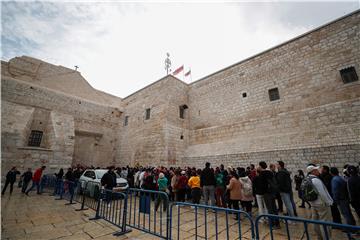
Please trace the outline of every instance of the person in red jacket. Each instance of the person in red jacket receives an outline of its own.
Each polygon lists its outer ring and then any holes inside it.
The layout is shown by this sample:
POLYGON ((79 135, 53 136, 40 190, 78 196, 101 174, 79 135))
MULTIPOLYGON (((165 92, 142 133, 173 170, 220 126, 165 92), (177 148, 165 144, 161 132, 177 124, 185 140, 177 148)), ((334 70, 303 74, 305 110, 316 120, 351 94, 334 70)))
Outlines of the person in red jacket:
POLYGON ((37 189, 37 194, 41 194, 40 189, 40 182, 42 174, 46 167, 47 166, 42 166, 42 167, 37 169, 34 174, 32 180, 32 186, 27 190, 25 194, 28 195, 28 194, 36 185, 37 189))

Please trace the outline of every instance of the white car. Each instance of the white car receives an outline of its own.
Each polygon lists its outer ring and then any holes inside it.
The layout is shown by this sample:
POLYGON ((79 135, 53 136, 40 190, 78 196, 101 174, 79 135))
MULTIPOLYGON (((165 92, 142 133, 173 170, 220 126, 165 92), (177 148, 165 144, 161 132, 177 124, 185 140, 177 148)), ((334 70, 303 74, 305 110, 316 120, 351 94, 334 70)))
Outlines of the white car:
MULTIPOLYGON (((85 189, 85 192, 91 196, 89 197, 93 197, 97 198, 99 195, 101 187, 101 179, 103 176, 108 170, 106 169, 87 169, 82 175, 79 180, 81 184, 82 189, 85 189)), ((117 184, 116 187, 116 191, 124 191, 129 187, 128 183, 126 179, 122 178, 116 173, 115 173, 117 177, 116 180, 117 184)))

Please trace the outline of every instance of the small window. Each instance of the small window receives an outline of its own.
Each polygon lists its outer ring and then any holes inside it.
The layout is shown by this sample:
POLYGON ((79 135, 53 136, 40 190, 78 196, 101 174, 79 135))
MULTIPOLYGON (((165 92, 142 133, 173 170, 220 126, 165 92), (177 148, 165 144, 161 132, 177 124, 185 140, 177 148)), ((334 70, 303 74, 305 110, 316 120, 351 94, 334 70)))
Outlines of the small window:
POLYGON ((145 118, 146 120, 150 119, 150 110, 151 110, 149 107, 147 110, 146 108, 146 113, 145 118))
POLYGON ((39 147, 40 147, 41 142, 43 134, 43 132, 41 131, 32 130, 29 139, 28 146, 39 147))
POLYGON ((243 94, 242 92, 242 97, 245 98, 247 97, 247 93, 245 91, 243 94))
POLYGON ((124 126, 127 126, 128 124, 129 116, 125 116, 124 122, 124 126))
POLYGON ((182 136, 181 134, 180 139, 183 140, 184 138, 183 134, 182 136))
POLYGON ((356 71, 354 67, 350 67, 340 70, 341 77, 344 83, 349 83, 353 82, 358 81, 358 77, 356 71))
POLYGON ((274 101, 280 99, 279 91, 278 88, 272 88, 274 89, 270 89, 269 92, 269 97, 270 101, 274 101))
POLYGON ((187 108, 188 110, 188 106, 186 105, 181 105, 183 106, 179 106, 179 117, 182 119, 186 118, 185 117, 185 112, 187 108))

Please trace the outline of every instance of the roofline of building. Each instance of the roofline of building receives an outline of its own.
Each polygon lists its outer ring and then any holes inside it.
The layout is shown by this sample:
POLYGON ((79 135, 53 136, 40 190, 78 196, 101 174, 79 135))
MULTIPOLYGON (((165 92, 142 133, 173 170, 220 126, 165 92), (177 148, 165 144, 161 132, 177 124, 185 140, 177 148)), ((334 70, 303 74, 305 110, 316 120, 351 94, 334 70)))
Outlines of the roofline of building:
POLYGON ((166 79, 166 78, 171 77, 175 80, 176 80, 185 85, 187 86, 190 84, 188 84, 174 76, 170 74, 167 75, 152 83, 147 85, 144 87, 127 96, 121 99, 124 100, 138 93, 143 90, 156 84, 166 79))
POLYGON ((328 26, 343 19, 347 18, 358 13, 360 13, 360 9, 354 11, 336 19, 322 25, 302 34, 284 42, 261 52, 251 56, 231 65, 212 73, 193 82, 188 85, 192 86, 191 85, 207 79, 208 78, 212 76, 222 72, 235 66, 241 64, 259 56, 290 43, 306 36, 310 34, 328 26))

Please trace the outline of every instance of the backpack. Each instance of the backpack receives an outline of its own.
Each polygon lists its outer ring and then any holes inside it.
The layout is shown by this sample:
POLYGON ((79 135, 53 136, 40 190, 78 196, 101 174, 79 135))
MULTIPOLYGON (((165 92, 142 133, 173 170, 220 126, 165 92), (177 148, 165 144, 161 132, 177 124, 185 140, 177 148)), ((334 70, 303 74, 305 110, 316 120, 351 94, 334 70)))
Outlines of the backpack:
POLYGON ((242 192, 244 196, 251 196, 253 195, 253 191, 251 181, 248 177, 244 179, 240 179, 243 186, 242 187, 242 192))
POLYGON ((223 174, 220 173, 216 175, 216 185, 219 186, 224 186, 224 178, 223 174))
POLYGON ((300 189, 302 193, 302 197, 304 201, 314 201, 318 198, 318 194, 312 182, 312 179, 316 177, 308 176, 305 178, 304 178, 301 184, 300 189))
POLYGON ((267 186, 268 184, 267 192, 270 193, 276 194, 279 193, 279 187, 277 182, 275 176, 272 177, 267 179, 267 186))

